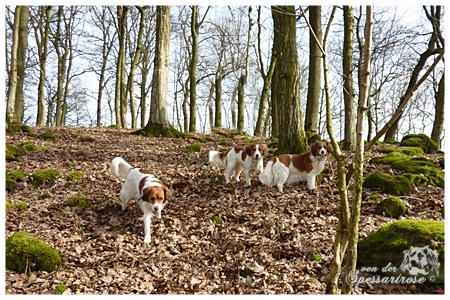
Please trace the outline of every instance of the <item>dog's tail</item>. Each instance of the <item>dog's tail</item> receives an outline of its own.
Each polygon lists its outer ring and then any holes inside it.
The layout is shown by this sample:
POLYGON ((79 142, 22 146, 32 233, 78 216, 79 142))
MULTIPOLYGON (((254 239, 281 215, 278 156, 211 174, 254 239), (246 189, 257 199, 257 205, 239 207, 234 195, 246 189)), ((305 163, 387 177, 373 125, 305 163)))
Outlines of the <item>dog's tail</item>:
POLYGON ((119 157, 115 157, 111 162, 110 167, 111 173, 115 176, 119 178, 126 178, 130 169, 133 167, 127 163, 123 158, 119 157))
POLYGON ((226 155, 221 154, 221 152, 213 150, 209 151, 209 163, 219 166, 225 166, 226 164, 226 155))
POLYGON ((273 165, 274 161, 273 160, 269 160, 266 165, 266 166, 263 171, 259 174, 259 178, 260 182, 264 184, 269 186, 273 186, 274 175, 273 172, 273 165))

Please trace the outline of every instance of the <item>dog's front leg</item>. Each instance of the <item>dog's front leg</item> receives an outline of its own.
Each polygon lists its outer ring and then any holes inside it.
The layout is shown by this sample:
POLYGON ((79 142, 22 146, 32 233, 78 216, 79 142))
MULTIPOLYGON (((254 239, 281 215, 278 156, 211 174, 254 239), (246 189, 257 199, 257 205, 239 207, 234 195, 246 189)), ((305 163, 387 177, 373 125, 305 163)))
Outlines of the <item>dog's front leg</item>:
POLYGON ((251 186, 250 173, 250 169, 245 169, 246 183, 247 186, 251 186))
POLYGON ((144 222, 144 235, 145 233, 144 239, 144 243, 150 243, 151 241, 151 234, 150 230, 151 224, 151 213, 149 212, 150 213, 145 213, 143 218, 144 222))
POLYGON ((316 176, 314 175, 310 176, 309 174, 307 177, 307 185, 309 190, 312 190, 316 188, 315 182, 316 176))

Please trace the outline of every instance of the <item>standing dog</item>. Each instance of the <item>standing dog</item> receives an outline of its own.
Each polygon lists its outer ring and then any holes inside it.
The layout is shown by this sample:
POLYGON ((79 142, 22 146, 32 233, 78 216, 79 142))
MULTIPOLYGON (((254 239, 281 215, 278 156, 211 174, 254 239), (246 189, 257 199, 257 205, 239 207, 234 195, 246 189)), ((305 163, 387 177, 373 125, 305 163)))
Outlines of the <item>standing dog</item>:
POLYGON ((116 157, 111 161, 110 168, 112 174, 120 179, 124 177, 125 181, 120 192, 120 197, 122 201, 122 209, 125 210, 127 208, 129 201, 133 199, 137 200, 143 214, 144 226, 144 234, 145 232, 144 243, 151 243, 151 235, 150 231, 151 219, 153 217, 161 218, 161 212, 166 205, 171 193, 169 189, 159 180, 149 172, 143 169, 138 168, 134 168, 130 165, 121 157, 116 157))
POLYGON ((216 165, 226 167, 225 179, 228 184, 230 180, 230 176, 234 173, 234 177, 239 181, 240 174, 244 171, 246 178, 246 185, 251 186, 250 173, 253 169, 263 172, 263 159, 268 150, 266 145, 262 144, 252 144, 245 147, 241 146, 236 146, 228 150, 220 151, 222 152, 211 150, 209 153, 209 162, 216 165))
POLYGON ((290 184, 303 181, 306 181, 309 190, 315 189, 315 179, 318 174, 323 171, 328 155, 332 150, 330 145, 326 142, 316 142, 310 145, 310 151, 295 155, 286 154, 271 158, 266 165, 265 169, 259 176, 260 181, 270 187, 277 185, 279 192, 283 192, 283 186, 285 183, 290 184))

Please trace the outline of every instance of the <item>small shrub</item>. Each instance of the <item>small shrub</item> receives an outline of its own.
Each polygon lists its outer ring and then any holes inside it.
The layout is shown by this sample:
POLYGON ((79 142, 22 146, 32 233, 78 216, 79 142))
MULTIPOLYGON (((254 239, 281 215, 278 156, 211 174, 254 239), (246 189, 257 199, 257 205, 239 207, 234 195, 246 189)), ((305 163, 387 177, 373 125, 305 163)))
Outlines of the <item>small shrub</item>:
POLYGON ((199 152, 201 148, 201 143, 194 143, 187 147, 181 152, 186 153, 190 153, 199 152))
POLYGON ((86 208, 88 205, 89 199, 84 196, 75 196, 71 197, 67 200, 65 205, 71 207, 79 207, 86 208))
POLYGON ((42 184, 46 184, 59 177, 59 176, 61 176, 60 170, 48 168, 50 169, 45 169, 37 172, 31 175, 30 178, 30 183, 34 186, 38 186, 42 184))
POLYGON ((25 181, 25 175, 23 171, 19 169, 18 170, 10 171, 6 173, 6 179, 8 179, 12 180, 16 182, 21 182, 25 181))
POLYGON ((37 238, 31 237, 29 233, 25 232, 16 232, 11 237, 6 240, 6 267, 17 272, 22 273, 28 270, 34 271, 43 270, 49 272, 55 271, 61 264, 61 258, 59 252, 43 241, 37 238))
POLYGON ((84 177, 86 175, 83 172, 79 171, 75 171, 71 173, 67 176, 66 180, 67 179, 69 181, 75 181, 84 177))
POLYGON ((385 216, 394 218, 398 219, 398 218, 406 213, 406 206, 404 202, 399 198, 394 196, 391 196, 381 201, 377 207, 377 211, 381 214, 385 215, 385 216))
POLYGON ((371 174, 365 179, 363 183, 363 187, 373 189, 378 189, 381 191, 395 196, 406 195, 410 194, 412 189, 412 185, 410 181, 405 177, 401 175, 391 175, 383 173, 376 172, 371 174))
POLYGON ((61 285, 57 285, 54 290, 54 294, 55 294, 59 295, 64 293, 68 288, 68 286, 66 285, 59 284, 61 285))

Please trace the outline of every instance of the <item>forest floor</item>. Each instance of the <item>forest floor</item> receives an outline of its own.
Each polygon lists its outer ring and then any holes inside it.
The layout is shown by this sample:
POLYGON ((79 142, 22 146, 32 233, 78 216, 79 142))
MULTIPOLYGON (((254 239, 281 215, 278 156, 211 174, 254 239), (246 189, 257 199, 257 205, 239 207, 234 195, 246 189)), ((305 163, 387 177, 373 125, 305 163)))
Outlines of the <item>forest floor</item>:
MULTIPOLYGON (((28 140, 47 148, 47 152, 28 152, 18 161, 6 161, 6 171, 21 169, 28 175, 46 168, 55 168, 61 170, 62 176, 50 184, 36 187, 26 182, 21 183, 15 193, 7 193, 7 200, 17 203, 25 202, 29 208, 25 211, 10 209, 6 211, 6 238, 18 231, 26 231, 52 245, 62 254, 62 268, 52 273, 41 271, 21 274, 5 269, 6 294, 53 294, 57 285, 68 285, 68 294, 324 294, 333 254, 333 245, 339 210, 339 197, 337 186, 336 162, 332 159, 327 164, 327 175, 318 186, 317 192, 308 192, 305 184, 286 186, 282 194, 275 189, 261 185, 253 173, 252 187, 246 187, 242 181, 223 185, 223 170, 207 164, 208 150, 229 148, 218 144, 224 137, 220 135, 197 135, 212 139, 202 144, 199 152, 183 153, 184 148, 199 141, 194 138, 177 139, 153 138, 131 135, 131 130, 65 128, 50 128, 60 139, 53 141, 41 139, 36 135, 45 132, 49 128, 33 128, 31 133, 6 134, 6 143, 17 146, 28 140), (132 165, 150 170, 173 190, 174 195, 162 213, 162 219, 154 219, 151 226, 152 240, 150 244, 143 244, 143 216, 136 202, 131 203, 126 211, 122 211, 119 199, 120 181, 109 173, 109 163, 115 156, 121 156, 132 165), (78 194, 91 199, 87 208, 65 206, 67 199, 78 194), (86 177, 74 183, 66 180, 66 176, 73 171, 83 171, 86 177), (224 222, 220 226, 210 219, 216 215, 224 222), (322 263, 312 260, 312 255, 320 256, 322 263), (42 194, 49 194, 52 198, 42 199, 42 194)), ((428 186, 416 188, 411 196, 403 198, 407 204, 409 219, 443 219, 440 211, 444 206, 444 189, 428 186)), ((388 284, 359 285, 355 292, 359 294, 444 294, 444 285, 389 285, 388 284)), ((394 219, 375 214, 376 203, 363 202, 360 223, 360 236, 363 237, 394 219)), ((230 146, 247 144, 242 140, 229 140, 230 146)), ((383 167, 367 164, 365 171, 370 172, 383 167)), ((371 150, 367 157, 381 155, 371 150)), ((260 139, 268 144, 269 139, 260 139)))

